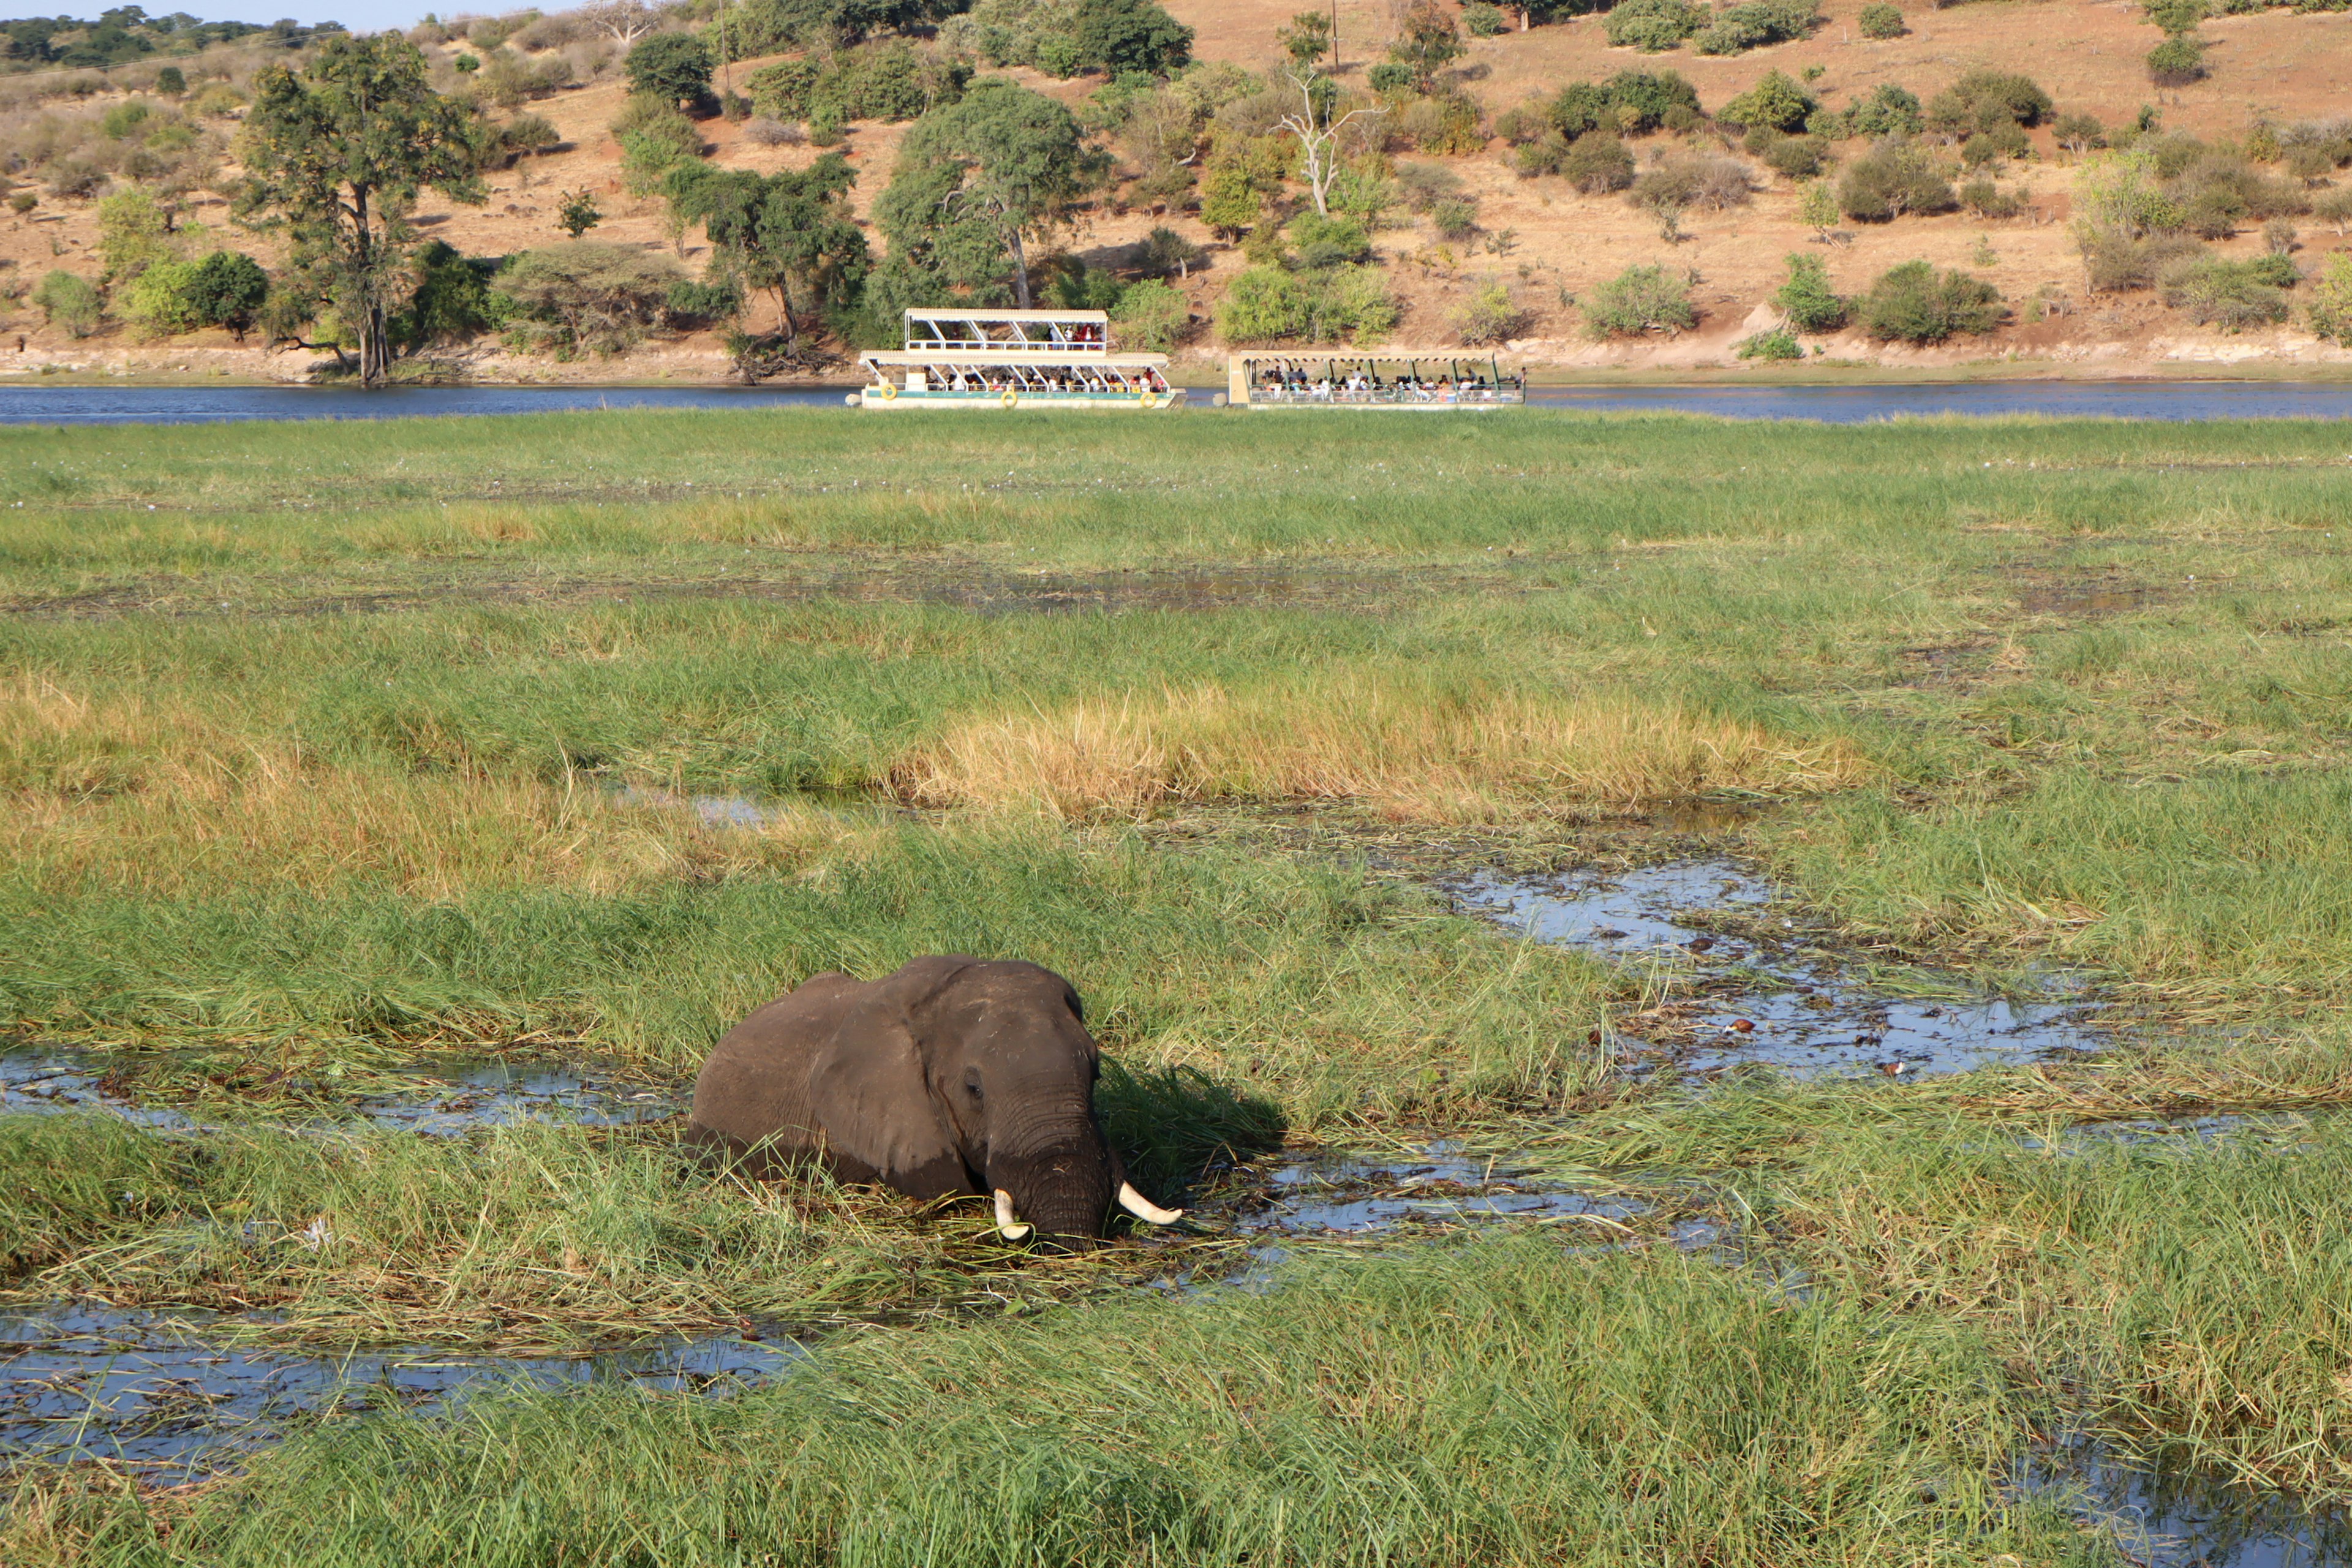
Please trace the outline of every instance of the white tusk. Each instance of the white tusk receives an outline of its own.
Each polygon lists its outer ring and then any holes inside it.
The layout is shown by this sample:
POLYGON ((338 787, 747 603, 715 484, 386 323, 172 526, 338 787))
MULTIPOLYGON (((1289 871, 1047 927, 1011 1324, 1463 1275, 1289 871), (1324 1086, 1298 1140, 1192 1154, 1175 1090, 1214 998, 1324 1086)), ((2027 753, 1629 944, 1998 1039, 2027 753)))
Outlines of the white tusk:
POLYGON ((1155 1226, 1170 1226, 1181 1218, 1184 1211, 1161 1208, 1141 1195, 1130 1183, 1123 1183, 1117 1197, 1120 1206, 1135 1216, 1155 1226))
POLYGON ((997 1228, 1004 1239, 1016 1241, 1030 1236, 1033 1227, 1016 1220, 1011 1194, 1003 1189, 995 1189, 993 1194, 997 1228))

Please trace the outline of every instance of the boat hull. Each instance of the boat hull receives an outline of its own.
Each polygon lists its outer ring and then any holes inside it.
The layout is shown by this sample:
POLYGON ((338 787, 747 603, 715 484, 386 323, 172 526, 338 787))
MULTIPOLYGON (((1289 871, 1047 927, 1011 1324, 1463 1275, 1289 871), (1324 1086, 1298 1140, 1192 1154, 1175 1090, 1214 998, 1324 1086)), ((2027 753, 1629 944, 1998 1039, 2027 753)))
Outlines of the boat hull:
POLYGON ((1148 408, 1141 394, 1039 393, 1015 394, 1009 402, 1003 393, 891 389, 871 386, 851 395, 856 405, 870 411, 902 411, 913 409, 985 410, 1073 410, 1157 412, 1182 406, 1188 397, 1184 388, 1151 395, 1148 408))

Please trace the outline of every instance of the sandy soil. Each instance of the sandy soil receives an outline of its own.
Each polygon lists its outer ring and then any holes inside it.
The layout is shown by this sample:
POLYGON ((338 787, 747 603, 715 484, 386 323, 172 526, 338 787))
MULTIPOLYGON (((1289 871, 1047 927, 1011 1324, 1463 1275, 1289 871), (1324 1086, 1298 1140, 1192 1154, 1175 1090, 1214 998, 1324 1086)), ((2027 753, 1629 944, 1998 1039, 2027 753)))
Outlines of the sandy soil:
MULTIPOLYGON (((2105 0, 2011 0, 1937 10, 1906 7, 1912 33, 1891 42, 1862 40, 1852 21, 1863 0, 1827 0, 1827 21, 1811 38, 1727 58, 1611 49, 1597 17, 1471 42, 1465 84, 1496 111, 1572 79, 1642 66, 1682 71, 1713 107, 1772 70, 1822 69, 1812 89, 1834 108, 1890 80, 1927 98, 1967 69, 1986 66, 2031 73, 2068 110, 2121 122, 2152 101, 2171 125, 2210 136, 2238 136, 2261 119, 2285 121, 2352 110, 2352 15, 2271 13, 2209 21, 2213 76, 2186 89, 2149 87, 2141 58, 2158 37, 2134 5, 2105 0)), ((1451 163, 1479 197, 1487 240, 1449 248, 1411 226, 1377 237, 1406 311, 1396 341, 1431 346, 1452 342, 1451 312, 1485 280, 1505 280, 1529 315, 1527 333, 1505 352, 1539 366, 1680 369, 1728 367, 1738 342, 1773 321, 1765 300, 1782 275, 1786 255, 1817 245, 1796 218, 1793 187, 1769 176, 1749 206, 1685 217, 1686 240, 1672 245, 1620 197, 1581 197, 1556 179, 1520 180, 1501 143, 1451 163), (1584 341, 1569 299, 1630 265, 1652 261, 1690 270, 1704 316, 1697 330, 1670 340, 1599 345, 1584 341)), ((2058 369, 2144 374, 2257 363, 2281 368, 2352 364, 2352 355, 2294 328, 2228 337, 2200 331, 2143 295, 2086 298, 2068 222, 2071 171, 2043 132, 2034 159, 1999 172, 2031 201, 2026 216, 1997 225, 1964 214, 1857 227, 1824 252, 1838 287, 1857 290, 1891 265, 1918 258, 1990 277, 2013 303, 2041 296, 2064 302, 2064 314, 1934 350, 1906 352, 1849 337, 1826 345, 1828 356, 1893 367, 2028 359, 2058 369)), ((607 126, 622 104, 617 81, 561 92, 533 106, 566 138, 562 149, 493 176, 487 204, 467 208, 428 196, 420 225, 470 254, 501 255, 561 238, 553 216, 562 191, 594 190, 607 215, 594 239, 667 250, 657 205, 625 194, 607 126)), ((116 329, 78 344, 39 327, 37 311, 0 309, 0 377, 56 374, 305 377, 312 356, 236 348, 219 333, 141 345, 116 329)), ((709 380, 727 373, 719 342, 707 332, 653 342, 622 359, 562 366, 487 347, 467 356, 468 374, 491 380, 709 380)), ((89 204, 47 204, 29 218, 0 217, 0 277, 31 280, 54 266, 95 275, 95 216, 89 204)), ((1257 67, 1275 58, 1274 33, 1301 0, 1171 0, 1171 9, 1198 30, 1202 56, 1257 67)), ((1069 237, 1072 250, 1105 260, 1162 221, 1207 244, 1198 221, 1101 210, 1069 237)), ((1344 76, 1360 80, 1388 33, 1388 0, 1339 0, 1344 76)), ((862 216, 887 181, 903 126, 856 126, 843 151, 862 174, 854 198, 862 216)), ((733 124, 705 123, 714 162, 762 170, 806 164, 814 149, 753 147, 733 124)), ((1233 249, 1213 246, 1212 265, 1185 286, 1202 319, 1242 261, 1233 249)), ((224 202, 210 197, 193 215, 229 243, 273 261, 273 241, 232 228, 224 202)), ((2347 241, 2307 221, 2300 259, 2307 269, 2347 241)), ((1097 84, 1013 75, 1074 103, 1097 84)), ((1206 343, 1184 357, 1202 380, 1217 355, 1206 343)), ((698 238, 680 258, 693 271, 708 258, 698 238)), ((2261 242, 2249 233, 2221 248, 2251 255, 2261 242)), ((1665 152, 1672 139, 1652 138, 1643 155, 1665 152)))

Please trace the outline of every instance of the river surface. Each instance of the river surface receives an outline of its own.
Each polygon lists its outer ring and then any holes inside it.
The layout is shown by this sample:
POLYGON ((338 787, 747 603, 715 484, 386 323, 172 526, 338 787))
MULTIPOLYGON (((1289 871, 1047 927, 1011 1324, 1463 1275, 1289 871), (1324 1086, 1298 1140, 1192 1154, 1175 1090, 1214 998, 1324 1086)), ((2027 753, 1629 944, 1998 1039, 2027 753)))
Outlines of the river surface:
MULTIPOLYGON (((2006 382, 1816 386, 1541 386, 1529 393, 1532 405, 1554 410, 1692 413, 1739 418, 1807 420, 1845 425, 1910 416, 2054 416, 2185 421, 2251 418, 2352 418, 2352 383, 2166 381, 2015 381, 2006 382)), ((425 386, 362 391, 348 387, 249 386, 47 385, 0 384, 0 424, 121 424, 508 415, 579 410, 668 408, 738 410, 843 407, 845 387, 601 387, 425 386)), ((1191 411, 1209 412, 1204 396, 1191 411)))

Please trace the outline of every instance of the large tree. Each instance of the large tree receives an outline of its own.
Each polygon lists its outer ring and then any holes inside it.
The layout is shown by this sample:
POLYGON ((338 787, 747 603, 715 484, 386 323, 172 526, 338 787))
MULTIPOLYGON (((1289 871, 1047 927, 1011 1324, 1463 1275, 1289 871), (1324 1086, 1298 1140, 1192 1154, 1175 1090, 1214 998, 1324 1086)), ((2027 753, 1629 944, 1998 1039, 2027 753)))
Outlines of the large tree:
POLYGON ((778 300, 787 354, 796 350, 803 323, 822 311, 852 303, 868 267, 867 246, 845 198, 857 175, 841 154, 827 153, 804 171, 782 171, 764 177, 747 170, 721 170, 702 164, 684 165, 673 172, 668 195, 682 216, 701 223, 715 249, 746 288, 769 290, 778 300))
POLYGON ((895 257, 921 254, 935 258, 943 282, 966 287, 981 285, 1009 269, 1016 304, 1024 310, 1033 306, 1026 243, 1068 226, 1076 200, 1097 186, 1109 169, 1108 155, 1088 144, 1070 110, 1057 101, 1003 79, 986 79, 972 85, 964 99, 921 117, 903 140, 893 178, 875 213, 895 257))
POLYGON ((467 107, 431 89, 422 53, 396 34, 332 37, 322 43, 300 76, 283 66, 268 67, 257 79, 239 152, 248 174, 235 206, 241 221, 286 225, 292 232, 296 268, 316 279, 359 347, 362 384, 379 385, 390 360, 388 294, 404 269, 404 249, 414 235, 408 219, 422 191, 428 186, 458 202, 477 205, 484 200, 476 118, 467 107))

